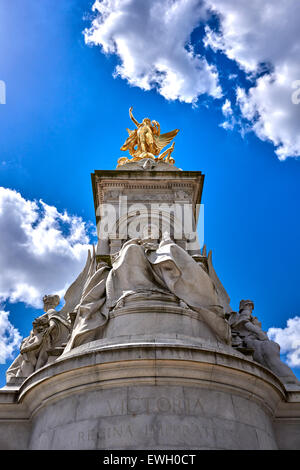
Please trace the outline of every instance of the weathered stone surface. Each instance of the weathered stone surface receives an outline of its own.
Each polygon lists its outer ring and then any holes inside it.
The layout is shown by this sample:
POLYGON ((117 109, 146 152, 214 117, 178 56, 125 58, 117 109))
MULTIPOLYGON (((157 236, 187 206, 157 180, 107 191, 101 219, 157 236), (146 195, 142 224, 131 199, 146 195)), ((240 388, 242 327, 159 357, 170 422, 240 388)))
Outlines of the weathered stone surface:
POLYGON ((297 430, 300 424, 300 402, 297 397, 297 392, 288 392, 289 402, 283 385, 266 369, 246 359, 240 354, 216 348, 207 349, 199 346, 189 350, 188 346, 149 343, 147 348, 136 345, 114 344, 101 351, 96 340, 96 347, 76 351, 43 368, 25 381, 18 392, 0 391, 0 435, 5 435, 4 431, 11 409, 8 405, 15 407, 13 414, 20 407, 19 417, 22 409, 22 420, 10 428, 10 442, 1 440, 1 448, 23 448, 27 446, 32 449, 234 449, 260 449, 293 448, 298 445, 297 430), (299 418, 282 423, 281 417, 288 414, 292 406, 292 416, 299 418), (288 443, 284 435, 294 436, 288 443), (285 402, 283 409, 278 405, 285 402), (276 422, 278 411, 280 415, 276 422))
POLYGON ((13 420, 1 419, 0 417, 0 450, 16 450, 14 449, 22 450, 27 450, 29 442, 30 434, 30 424, 28 419, 24 420, 19 420, 17 419, 13 420))
POLYGON ((285 450, 292 450, 290 449, 299 450, 300 448, 300 420, 299 415, 297 419, 288 419, 276 420, 274 425, 275 429, 275 434, 277 443, 279 448, 285 450))
POLYGON ((255 423, 256 404, 235 395, 207 388, 146 385, 104 390, 87 391, 75 397, 68 397, 48 406, 35 417, 33 437, 34 448, 73 449, 79 448, 94 449, 117 448, 121 449, 179 447, 187 448, 226 449, 245 449, 276 448, 272 427, 265 411, 259 408, 260 424, 255 423), (35 435, 41 436, 36 440, 35 435))

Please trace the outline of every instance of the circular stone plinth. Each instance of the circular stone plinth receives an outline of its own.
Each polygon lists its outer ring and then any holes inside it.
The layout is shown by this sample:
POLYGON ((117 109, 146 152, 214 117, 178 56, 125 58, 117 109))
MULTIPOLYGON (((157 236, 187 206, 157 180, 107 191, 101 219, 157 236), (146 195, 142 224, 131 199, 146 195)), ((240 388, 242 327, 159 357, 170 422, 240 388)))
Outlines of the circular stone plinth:
POLYGON ((267 369, 235 352, 229 347, 221 349, 207 346, 189 345, 180 340, 175 344, 148 340, 117 344, 99 340, 75 349, 52 364, 41 369, 28 378, 20 387, 19 400, 24 403, 31 417, 32 428, 29 448, 34 449, 276 449, 276 442, 273 434, 272 417, 278 403, 283 399, 285 392, 282 383, 267 369))

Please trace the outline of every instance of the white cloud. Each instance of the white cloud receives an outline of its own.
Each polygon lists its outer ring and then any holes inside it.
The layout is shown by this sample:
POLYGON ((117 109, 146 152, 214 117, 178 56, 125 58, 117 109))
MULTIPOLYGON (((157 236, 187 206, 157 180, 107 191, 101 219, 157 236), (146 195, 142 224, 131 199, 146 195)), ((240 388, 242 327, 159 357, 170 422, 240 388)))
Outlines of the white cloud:
POLYGON ((219 125, 224 128, 226 130, 233 130, 234 126, 235 126, 236 122, 232 108, 231 103, 228 98, 227 98, 222 106, 222 112, 225 117, 226 118, 224 122, 219 125))
MULTIPOLYGON (((292 94, 298 92, 293 89, 293 84, 300 79, 300 30, 299 26, 300 8, 299 0, 230 0, 96 0, 92 8, 97 15, 90 28, 85 31, 86 43, 100 45, 104 53, 117 55, 121 61, 114 72, 132 85, 148 90, 155 88, 168 100, 178 100, 189 103, 195 104, 200 95, 205 94, 218 98, 222 96, 218 72, 214 66, 207 63, 205 50, 201 55, 195 52, 191 39, 192 32, 201 24, 205 24, 204 46, 212 48, 214 52, 221 51, 242 69, 249 79, 250 88, 248 92, 243 88, 243 96, 236 96, 242 120, 238 116, 221 124, 227 130, 247 120, 244 130, 253 130, 260 139, 272 142, 279 160, 300 155, 300 105, 292 103, 292 94), (219 19, 220 27, 219 31, 212 30, 207 21, 212 17, 213 12, 219 19)), ((231 73, 227 76, 233 83, 237 76, 231 73)))
POLYGON ((226 99, 222 107, 222 111, 225 117, 228 117, 232 115, 233 113, 230 101, 227 99, 226 99))
POLYGON ((288 319, 286 328, 277 328, 273 327, 268 330, 268 334, 269 338, 276 342, 280 345, 281 349, 281 353, 286 355, 286 361, 290 367, 300 367, 300 317, 296 316, 296 317, 288 319))
POLYGON ((199 0, 142 0, 96 0, 92 9, 98 13, 90 28, 85 31, 85 39, 88 44, 100 45, 104 53, 117 55, 120 59, 121 63, 116 69, 115 73, 125 79, 132 85, 137 86, 145 90, 156 88, 160 94, 168 100, 178 100, 189 103, 195 103, 200 95, 205 93, 214 97, 222 97, 221 89, 218 83, 218 75, 215 67, 209 64, 206 59, 195 52, 190 40, 191 33, 199 24, 207 19, 207 11, 199 0))
POLYGON ((4 364, 8 359, 12 359, 15 351, 20 345, 21 340, 21 336, 19 332, 10 322, 8 318, 10 312, 0 310, 0 364, 4 364))
POLYGON ((206 0, 206 4, 211 7, 220 19, 220 32, 216 33, 207 27, 204 41, 206 46, 210 45, 214 51, 221 50, 232 60, 236 62, 246 73, 253 82, 249 92, 238 90, 238 101, 243 117, 249 120, 252 129, 260 139, 271 141, 276 148, 276 154, 282 161, 289 156, 300 156, 300 106, 292 103, 293 82, 300 79, 300 64, 299 60, 300 46, 300 30, 299 26, 300 4, 299 0, 254 0, 250 1, 244 0, 206 0), (259 77, 263 68, 266 73, 259 77))
POLYGON ((43 295, 55 293, 62 295, 81 270, 85 262, 89 245, 89 239, 85 222, 79 217, 70 215, 66 212, 61 213, 54 207, 48 205, 42 201, 38 202, 24 199, 20 194, 13 190, 0 187, 0 268, 1 272, 0 283, 0 300, 12 302, 24 302, 29 305, 41 308, 43 295))

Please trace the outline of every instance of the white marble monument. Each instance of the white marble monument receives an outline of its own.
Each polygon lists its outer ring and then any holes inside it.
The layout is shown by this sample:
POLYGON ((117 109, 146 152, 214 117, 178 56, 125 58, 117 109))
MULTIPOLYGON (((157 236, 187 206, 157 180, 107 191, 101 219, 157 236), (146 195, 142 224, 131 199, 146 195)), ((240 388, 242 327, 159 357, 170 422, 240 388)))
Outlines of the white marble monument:
POLYGON ((0 449, 300 449, 300 385, 292 372, 280 359, 279 346, 268 338, 257 318, 252 315, 254 302, 242 299, 238 313, 231 309, 230 300, 213 267, 212 254, 200 249, 196 230, 204 178, 201 172, 183 171, 175 167, 170 155, 174 146, 158 156, 162 143, 155 154, 151 135, 159 143, 160 127, 155 133, 145 120, 137 127, 140 134, 131 132, 126 145, 132 152, 133 159, 120 159, 117 170, 94 172, 92 179, 99 244, 88 256, 85 268, 65 294, 65 305, 60 311, 55 310, 60 300, 55 296, 44 296, 44 315, 38 314, 29 337, 23 340, 19 355, 7 371, 7 385, 0 390, 0 449))

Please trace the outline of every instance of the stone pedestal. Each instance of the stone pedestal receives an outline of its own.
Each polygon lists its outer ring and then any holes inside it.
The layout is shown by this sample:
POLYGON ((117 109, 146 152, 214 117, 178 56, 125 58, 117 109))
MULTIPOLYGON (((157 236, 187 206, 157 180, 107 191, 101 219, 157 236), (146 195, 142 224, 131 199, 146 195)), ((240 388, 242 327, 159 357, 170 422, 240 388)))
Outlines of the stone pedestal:
POLYGON ((0 448, 5 449, 207 449, 296 449, 300 447, 300 389, 288 390, 272 372, 225 345, 214 345, 207 334, 201 338, 202 323, 179 306, 173 306, 165 311, 143 312, 140 308, 135 312, 128 307, 121 308, 115 312, 101 339, 79 346, 33 374, 20 385, 0 390, 0 448), (132 334, 132 325, 136 325, 136 332, 132 334), (181 333, 175 333, 180 325, 181 333))
POLYGON ((105 256, 115 254, 125 241, 136 236, 132 233, 139 224, 139 235, 143 236, 144 230, 149 226, 157 229, 159 239, 166 229, 176 240, 176 242, 191 254, 200 254, 200 247, 197 239, 193 244, 189 238, 192 232, 196 233, 204 179, 204 175, 199 171, 183 171, 161 162, 151 170, 142 168, 143 161, 125 165, 116 171, 103 170, 92 173, 92 181, 97 227, 99 240, 96 254, 106 260, 105 256), (106 224, 109 215, 109 225, 108 230, 106 224), (182 226, 185 221, 186 229, 182 226))

